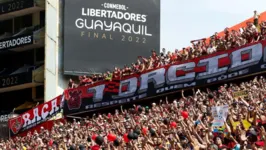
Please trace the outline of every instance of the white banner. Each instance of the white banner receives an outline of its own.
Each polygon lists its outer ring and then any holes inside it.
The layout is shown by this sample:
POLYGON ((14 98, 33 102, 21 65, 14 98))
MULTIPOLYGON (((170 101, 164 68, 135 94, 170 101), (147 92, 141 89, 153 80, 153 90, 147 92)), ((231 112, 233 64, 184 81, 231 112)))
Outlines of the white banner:
POLYGON ((228 114, 228 107, 229 109, 228 105, 223 105, 225 106, 220 106, 212 107, 212 115, 214 118, 212 126, 223 126, 228 114))

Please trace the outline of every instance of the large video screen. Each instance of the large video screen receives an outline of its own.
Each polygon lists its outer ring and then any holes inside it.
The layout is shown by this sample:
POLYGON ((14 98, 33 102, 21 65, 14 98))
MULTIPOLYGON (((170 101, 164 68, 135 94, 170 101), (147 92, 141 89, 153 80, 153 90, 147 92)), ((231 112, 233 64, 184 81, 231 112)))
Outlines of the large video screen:
POLYGON ((160 0, 64 0, 64 36, 63 40, 64 46, 64 73, 69 75, 78 74, 83 74, 100 73, 108 70, 112 70, 115 66, 120 67, 136 62, 138 56, 142 56, 147 57, 151 55, 151 49, 159 52, 160 46, 160 0))

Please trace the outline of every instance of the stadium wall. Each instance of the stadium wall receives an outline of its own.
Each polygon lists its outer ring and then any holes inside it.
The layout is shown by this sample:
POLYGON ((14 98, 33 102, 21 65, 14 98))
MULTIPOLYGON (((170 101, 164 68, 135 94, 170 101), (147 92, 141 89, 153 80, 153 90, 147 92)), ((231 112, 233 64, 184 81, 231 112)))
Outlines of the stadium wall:
POLYGON ((60 7, 63 6, 59 4, 63 1, 47 0, 46 1, 46 24, 45 45, 45 98, 45 102, 50 100, 55 97, 61 94, 66 86, 67 82, 63 75, 63 64, 62 66, 63 58, 63 50, 60 42, 61 40, 62 35, 60 35, 62 26, 60 18, 60 7))
POLYGON ((63 93, 64 89, 67 87, 68 81, 68 77, 64 75, 63 66, 63 58, 64 54, 63 43, 63 25, 63 4, 64 0, 60 0, 58 1, 59 5, 59 11, 58 9, 59 18, 59 39, 58 56, 58 77, 57 94, 56 96, 63 93))

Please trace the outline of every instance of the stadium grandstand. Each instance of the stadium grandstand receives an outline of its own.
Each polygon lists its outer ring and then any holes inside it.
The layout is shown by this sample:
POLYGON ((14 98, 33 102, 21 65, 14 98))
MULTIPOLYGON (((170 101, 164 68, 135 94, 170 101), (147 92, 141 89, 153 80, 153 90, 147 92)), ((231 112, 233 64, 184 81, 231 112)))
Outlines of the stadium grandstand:
MULTIPOLYGON (((58 31, 60 25, 65 25, 69 32, 74 31, 59 17, 62 12, 61 4, 51 0, 1 0, 0 5, 0 78, 0 108, 1 112, 0 123, 0 150, 125 150, 241 150, 266 150, 266 78, 265 74, 266 66, 266 12, 259 14, 254 10, 254 16, 232 27, 225 27, 224 31, 214 33, 208 37, 191 41, 192 46, 169 52, 164 49, 159 52, 155 49, 150 50, 150 56, 136 55, 136 61, 131 63, 110 68, 106 71, 76 76, 63 73, 63 52, 59 50, 64 43, 62 31, 58 31)), ((101 6, 119 10, 125 10, 129 4, 113 4, 105 3, 101 6)), ((83 32, 77 33, 81 41, 87 44, 88 40, 82 40, 83 32)), ((138 15, 131 13, 131 19, 138 15)), ((83 0, 76 0, 78 4, 83 0)), ((75 43, 78 39, 72 39, 75 43)), ((98 12, 106 12, 102 10, 98 12)), ((74 1, 64 0, 70 2, 74 1)))
POLYGON ((36 106, 37 103, 44 103, 44 66, 45 20, 45 1, 37 0, 22 0, 18 1, 10 0, 1 0, 0 3, 0 72, 0 117, 1 131, 0 136, 5 139, 8 134, 7 120, 11 116, 22 113, 36 106))

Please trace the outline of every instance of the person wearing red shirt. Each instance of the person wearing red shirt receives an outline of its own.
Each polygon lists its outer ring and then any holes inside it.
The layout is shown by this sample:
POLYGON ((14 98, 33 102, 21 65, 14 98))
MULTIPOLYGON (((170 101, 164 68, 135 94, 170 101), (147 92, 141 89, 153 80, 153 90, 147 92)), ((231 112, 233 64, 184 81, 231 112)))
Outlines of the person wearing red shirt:
POLYGON ((121 75, 119 74, 121 74, 120 70, 116 67, 114 69, 113 75, 113 79, 120 79, 121 75))
POLYGON ((225 37, 226 42, 229 42, 230 38, 230 34, 228 26, 227 29, 226 27, 224 31, 225 37))
POLYGON ((266 19, 265 21, 262 21, 261 25, 260 23, 261 35, 261 40, 266 40, 266 19))
POLYGON ((171 55, 170 60, 171 63, 175 63, 177 59, 177 55, 174 51, 171 55))
POLYGON ((214 35, 214 40, 216 41, 221 39, 221 38, 216 31, 214 35))
POLYGON ((82 83, 83 82, 86 86, 87 85, 93 84, 93 81, 91 77, 86 77, 84 74, 83 79, 82 83))
POLYGON ((155 60, 156 60, 157 56, 157 55, 155 50, 152 50, 152 59, 155 60))
POLYGON ((153 59, 153 68, 157 68, 160 67, 160 61, 158 57, 156 57, 154 61, 153 59))

